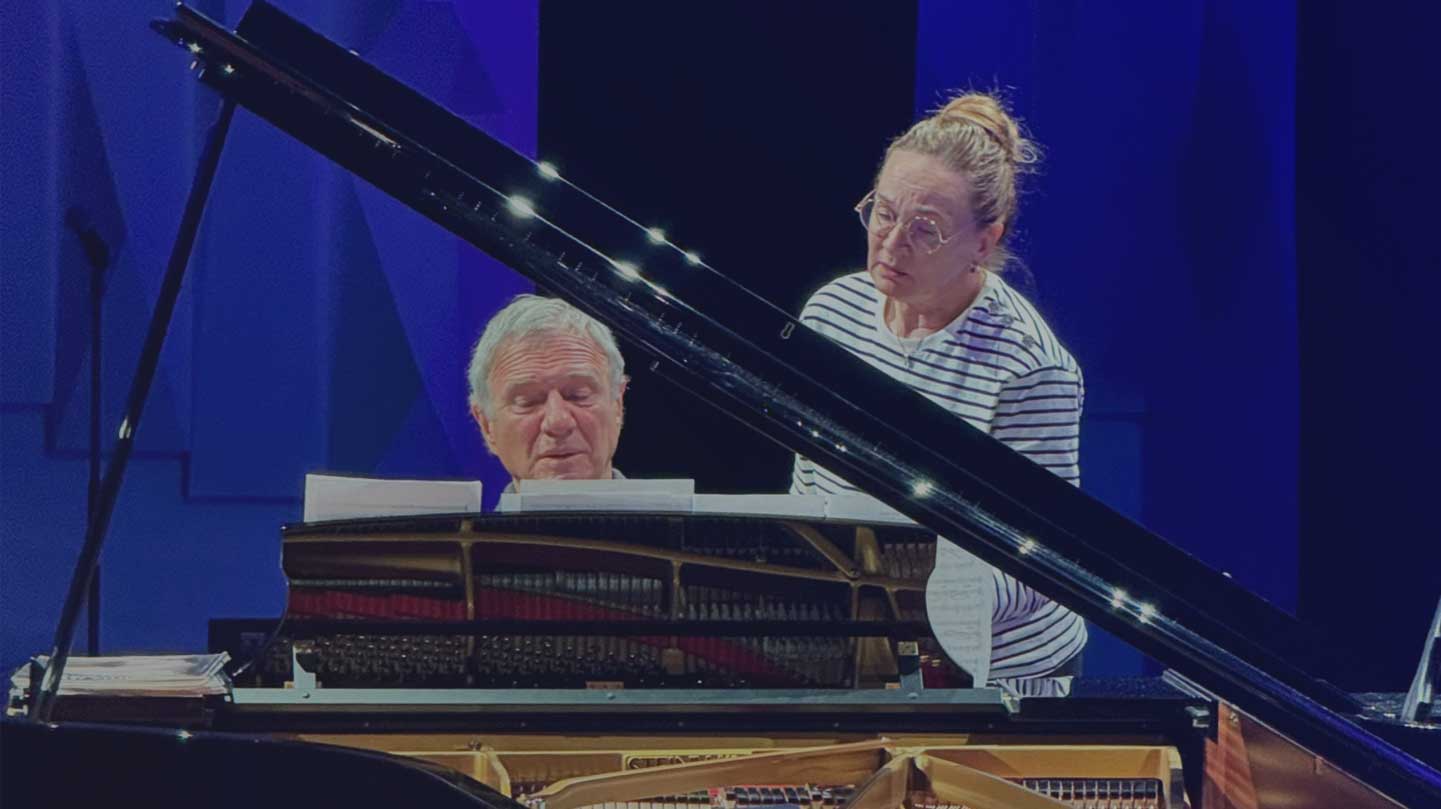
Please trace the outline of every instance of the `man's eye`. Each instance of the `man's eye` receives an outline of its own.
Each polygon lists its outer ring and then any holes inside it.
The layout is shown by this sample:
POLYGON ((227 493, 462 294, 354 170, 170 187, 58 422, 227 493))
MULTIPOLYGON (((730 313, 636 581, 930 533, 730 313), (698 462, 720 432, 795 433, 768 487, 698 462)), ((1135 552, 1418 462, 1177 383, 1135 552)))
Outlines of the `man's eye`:
POLYGON ((594 393, 593 389, 587 388, 578 388, 566 392, 565 397, 568 401, 583 403, 589 401, 594 398, 594 393))
POLYGON ((517 396, 512 401, 512 406, 518 409, 532 409, 540 404, 540 399, 533 396, 517 396))

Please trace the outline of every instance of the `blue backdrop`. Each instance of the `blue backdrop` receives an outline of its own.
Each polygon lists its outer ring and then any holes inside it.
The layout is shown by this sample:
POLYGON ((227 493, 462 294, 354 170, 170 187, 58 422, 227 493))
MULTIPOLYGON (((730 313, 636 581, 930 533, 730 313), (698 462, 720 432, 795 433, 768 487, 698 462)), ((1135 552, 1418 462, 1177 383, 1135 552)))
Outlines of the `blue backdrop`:
MULTIPOLYGON (((922 0, 917 7, 916 107, 931 108, 949 87, 1005 88, 1048 152, 1044 171, 1022 203, 1019 248, 1035 276, 1036 298, 1086 370, 1089 391, 1082 460, 1087 489, 1287 608, 1296 605, 1298 364, 1294 228, 1296 7, 1204 0, 1098 9, 1070 0, 1020 4, 999 0, 961 4, 922 0)), ((104 557, 105 649, 200 649, 208 616, 277 614, 282 605, 276 527, 298 516, 302 474, 317 469, 397 475, 482 477, 493 499, 501 470, 485 453, 464 410, 464 348, 496 305, 526 284, 417 216, 242 112, 236 119, 196 254, 104 557)), ((214 99, 185 72, 183 54, 144 29, 147 18, 169 14, 169 2, 69 1, 0 9, 0 333, 0 547, 0 663, 8 665, 47 645, 83 525, 87 409, 84 262, 75 238, 60 226, 65 210, 83 207, 117 256, 106 299, 105 433, 112 433, 214 99)), ((538 2, 486 4, 429 0, 293 1, 278 4, 526 153, 537 144, 538 2)), ((1137 671, 1140 658, 1101 637, 1087 666, 1095 672, 1137 671)), ((246 4, 211 0, 197 7, 232 23, 246 4)), ((824 49, 824 37, 794 46, 824 49)))
MULTIPOLYGON (((396 475, 480 477, 494 493, 504 473, 485 453, 467 414, 464 348, 498 304, 529 284, 245 112, 237 116, 139 437, 137 459, 126 481, 103 560, 105 649, 203 649, 208 616, 279 614, 284 586, 278 572, 278 525, 297 518, 303 474, 318 469, 396 475)), ((82 208, 115 255, 105 302, 104 433, 112 437, 205 131, 219 103, 186 72, 186 56, 147 29, 148 19, 170 15, 170 2, 75 1, 0 6, 0 78, 5 107, 0 117, 0 244, 3 257, 0 496, 0 632, 0 663, 9 664, 47 646, 83 529, 88 409, 85 264, 76 238, 60 226, 67 209, 82 208)), ((536 139, 538 8, 535 2, 488 4, 393 0, 342 3, 296 0, 279 5, 523 152, 533 152, 536 139)), ((194 6, 233 24, 247 3, 209 1, 194 6)))
MULTIPOLYGON (((1004 89, 1047 151, 1043 171, 1021 203, 1020 252, 1031 268, 1040 305, 1086 372, 1087 397, 1082 444, 1083 487, 1287 610, 1294 609, 1297 589, 1298 351, 1294 233, 1296 10, 1292 4, 1219 0, 1122 4, 1120 9, 1059 0, 1041 3, 921 3, 917 60, 917 107, 934 107, 948 88, 1004 89)), ((1088 663, 1116 644, 1101 636, 1088 663)), ((1105 668, 1122 659, 1106 654, 1105 668)))

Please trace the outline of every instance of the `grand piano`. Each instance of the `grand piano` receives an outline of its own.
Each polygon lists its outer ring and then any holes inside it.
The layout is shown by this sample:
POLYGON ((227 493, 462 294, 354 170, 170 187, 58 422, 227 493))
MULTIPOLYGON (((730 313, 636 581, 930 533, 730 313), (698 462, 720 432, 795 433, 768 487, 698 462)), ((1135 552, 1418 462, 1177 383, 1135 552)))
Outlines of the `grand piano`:
MULTIPOLYGON (((201 169, 212 168, 234 109, 240 105, 609 325, 669 380, 783 445, 843 474, 888 508, 884 517, 673 511, 468 514, 286 525, 280 543, 291 596, 283 622, 213 624, 213 642, 242 662, 225 697, 166 705, 104 705, 53 697, 55 662, 3 724, 4 805, 67 805, 109 799, 242 805, 425 805, 621 809, 697 807, 1088 807, 1441 806, 1437 726, 1405 720, 1393 697, 1347 694, 1328 684, 1325 646, 1292 618, 1148 531, 880 374, 688 253, 463 121, 273 7, 257 1, 233 32, 183 5, 155 30, 185 50, 201 80, 226 99, 201 169), (1166 666, 1162 678, 978 683, 948 658, 931 632, 923 592, 940 543, 954 543, 1066 605, 1166 666)), ((209 177, 186 215, 197 222, 209 177)))

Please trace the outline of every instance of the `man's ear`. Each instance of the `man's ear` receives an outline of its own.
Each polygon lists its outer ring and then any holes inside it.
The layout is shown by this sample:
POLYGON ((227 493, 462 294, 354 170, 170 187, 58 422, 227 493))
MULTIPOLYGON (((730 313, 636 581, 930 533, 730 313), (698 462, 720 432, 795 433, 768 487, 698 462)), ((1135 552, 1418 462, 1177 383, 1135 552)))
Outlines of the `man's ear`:
POLYGON ((495 451, 494 444, 492 438, 492 426, 490 421, 478 404, 472 403, 470 406, 470 412, 473 419, 477 424, 488 450, 494 455, 495 451))
POLYGON ((623 375, 616 396, 619 423, 623 425, 624 417, 624 403, 623 398, 628 386, 630 380, 629 376, 623 375))

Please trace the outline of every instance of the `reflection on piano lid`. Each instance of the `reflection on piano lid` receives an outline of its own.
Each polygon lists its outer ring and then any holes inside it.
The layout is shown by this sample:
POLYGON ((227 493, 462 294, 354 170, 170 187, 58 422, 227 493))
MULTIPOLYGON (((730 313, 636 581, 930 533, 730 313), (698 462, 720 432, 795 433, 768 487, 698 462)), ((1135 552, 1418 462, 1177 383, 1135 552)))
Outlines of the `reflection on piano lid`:
MULTIPOLYGON (((1294 620, 1167 543, 880 374, 699 261, 694 254, 655 235, 565 180, 504 146, 343 49, 264 3, 254 3, 234 34, 183 6, 157 29, 186 50, 206 83, 609 325, 653 357, 660 373, 782 444, 817 460, 923 525, 1041 590, 1173 668, 1201 693, 1221 698, 1245 721, 1254 720, 1401 803, 1441 804, 1441 774, 1367 729, 1354 700, 1327 685, 1308 650, 1319 647, 1294 620)), ((455 587, 445 555, 421 555, 413 580, 455 587)), ((904 797, 909 780, 895 777, 887 794, 904 797)), ((571 590, 597 585, 566 581, 571 590)))
POLYGON ((341 747, 272 740, 223 733, 110 727, 80 723, 48 724, 28 723, 0 720, 0 805, 7 807, 94 807, 128 805, 246 809, 255 807, 388 806, 424 806, 439 809, 522 809, 520 805, 484 783, 418 757, 407 757, 341 747))

